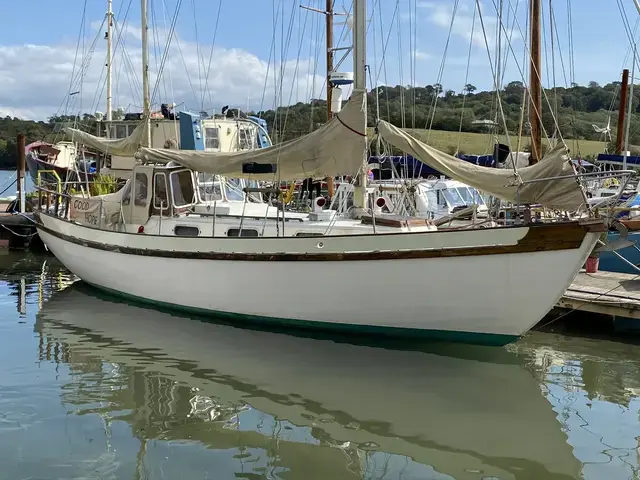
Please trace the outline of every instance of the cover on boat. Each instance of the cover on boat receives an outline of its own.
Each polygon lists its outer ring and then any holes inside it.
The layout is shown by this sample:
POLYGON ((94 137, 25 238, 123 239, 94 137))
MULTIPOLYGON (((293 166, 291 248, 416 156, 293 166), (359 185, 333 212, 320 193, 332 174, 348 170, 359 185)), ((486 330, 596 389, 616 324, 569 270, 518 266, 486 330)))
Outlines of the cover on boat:
POLYGON ((339 114, 316 131, 302 137, 275 146, 248 151, 236 152, 210 152, 202 151, 141 148, 135 157, 148 162, 167 163, 173 161, 198 172, 217 174, 237 178, 255 178, 291 180, 305 178, 356 174, 363 165, 366 142, 364 108, 362 93, 355 93, 339 114), (248 173, 243 170, 243 165, 254 163, 260 165, 277 165, 277 173, 248 173))
MULTIPOLYGON (((519 168, 516 176, 512 170, 498 169, 475 165, 442 152, 418 140, 402 130, 382 120, 378 124, 379 133, 383 139, 403 151, 414 156, 424 163, 445 175, 506 201, 517 203, 517 191, 519 183, 533 180, 575 174, 568 158, 563 151, 564 147, 561 143, 535 165, 519 168)), ((519 204, 539 204, 551 208, 563 210, 575 210, 586 202, 577 177, 558 180, 520 185, 519 194, 519 204)))
POLYGON ((81 143, 85 145, 96 149, 101 152, 113 155, 127 157, 133 157, 142 142, 146 130, 146 126, 145 122, 141 122, 130 135, 124 138, 115 139, 99 137, 77 129, 67 127, 64 131, 72 136, 72 141, 81 143))

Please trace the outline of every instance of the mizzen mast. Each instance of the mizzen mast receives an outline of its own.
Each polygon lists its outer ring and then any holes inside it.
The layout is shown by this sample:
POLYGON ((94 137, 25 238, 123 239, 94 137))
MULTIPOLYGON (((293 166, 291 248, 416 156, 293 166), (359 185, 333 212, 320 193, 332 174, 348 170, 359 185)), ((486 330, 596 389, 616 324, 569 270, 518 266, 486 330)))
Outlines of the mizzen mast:
POLYGON ((530 50, 530 99, 529 118, 531 130, 531 152, 529 162, 530 165, 537 163, 542 157, 542 121, 541 123, 542 109, 541 62, 541 50, 540 46, 541 34, 540 26, 541 18, 541 0, 530 0, 530 37, 531 41, 530 50))

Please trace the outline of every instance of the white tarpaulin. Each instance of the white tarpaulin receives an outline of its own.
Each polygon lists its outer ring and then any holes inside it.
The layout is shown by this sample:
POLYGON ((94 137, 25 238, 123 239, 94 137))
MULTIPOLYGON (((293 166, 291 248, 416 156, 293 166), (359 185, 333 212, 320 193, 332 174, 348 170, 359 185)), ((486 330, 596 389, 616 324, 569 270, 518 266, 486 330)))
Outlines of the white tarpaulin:
POLYGON ((126 185, 115 193, 92 197, 74 196, 70 198, 69 216, 70 220, 90 227, 102 229, 113 229, 120 223, 122 214, 121 211, 122 198, 130 185, 126 185))
POLYGON ((91 226, 97 229, 100 225, 101 213, 101 204, 102 202, 100 198, 84 197, 71 197, 70 200, 69 216, 70 220, 85 225, 91 226))
POLYGON ((523 204, 539 204, 551 208, 563 210, 574 210, 585 204, 584 195, 576 177, 566 179, 523 184, 518 188, 519 183, 539 179, 575 174, 568 157, 564 152, 564 146, 560 144, 535 165, 519 168, 517 176, 510 170, 479 166, 444 153, 418 140, 402 130, 382 120, 378 124, 379 133, 383 139, 399 149, 407 153, 446 176, 474 187, 479 190, 506 201, 523 204))
POLYGON ((93 135, 74 128, 65 128, 65 132, 72 136, 72 141, 77 142, 96 149, 104 153, 117 156, 129 157, 133 157, 141 144, 146 131, 146 122, 141 122, 131 134, 124 138, 114 139, 99 137, 93 135))
POLYGON ((145 162, 168 163, 172 161, 199 172, 216 174, 236 178, 254 178, 291 180, 312 177, 319 177, 357 174, 363 164, 366 144, 363 93, 355 93, 339 114, 316 131, 304 136, 276 146, 248 151, 236 152, 209 152, 205 151, 141 148, 135 157, 145 162), (243 173, 243 165, 252 163, 263 165, 277 165, 277 173, 243 173))

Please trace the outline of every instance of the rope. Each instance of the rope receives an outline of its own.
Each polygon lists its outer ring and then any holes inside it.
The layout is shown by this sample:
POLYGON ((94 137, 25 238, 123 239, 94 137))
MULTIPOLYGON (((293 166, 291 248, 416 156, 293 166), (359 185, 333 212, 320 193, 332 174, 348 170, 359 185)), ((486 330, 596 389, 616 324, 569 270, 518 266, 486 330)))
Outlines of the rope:
MULTIPOLYGON (((569 310, 558 317, 553 319, 539 327, 541 329, 557 321, 578 310, 585 305, 593 302, 604 296, 608 295, 615 290, 617 290, 622 285, 617 285, 617 286, 609 290, 598 295, 593 299, 585 301, 579 304, 575 307, 569 310)), ((631 279, 631 281, 636 280, 640 277, 640 273, 631 279)))
POLYGON ((16 184, 17 180, 18 179, 14 179, 5 189, 0 192, 0 195, 4 194, 10 188, 14 185, 16 184))
POLYGON ((0 224, 0 226, 1 226, 12 234, 19 237, 26 238, 31 238, 36 235, 37 235, 37 231, 31 234, 27 234, 27 235, 18 233, 6 226, 2 224, 0 224))
MULTIPOLYGON (((575 307, 569 310, 560 316, 542 325, 540 328, 543 328, 561 319, 579 309, 586 304, 591 303, 595 301, 604 296, 610 295, 614 291, 621 287, 621 285, 618 285, 613 288, 596 296, 595 298, 590 300, 586 300, 575 307)), ((640 270, 637 266, 634 265, 623 257, 622 255, 615 251, 612 252, 637 270, 640 270)), ((636 280, 640 277, 640 273, 631 279, 631 281, 636 280)), ((605 244, 602 240, 598 240, 598 242, 604 245, 605 244)), ((571 292, 571 286, 566 290, 571 292)), ((613 295, 617 297, 623 298, 624 297, 617 295, 613 295)), ((608 302, 611 303, 620 303, 618 302, 608 302)), ((572 290, 577 291, 579 290, 572 290)))

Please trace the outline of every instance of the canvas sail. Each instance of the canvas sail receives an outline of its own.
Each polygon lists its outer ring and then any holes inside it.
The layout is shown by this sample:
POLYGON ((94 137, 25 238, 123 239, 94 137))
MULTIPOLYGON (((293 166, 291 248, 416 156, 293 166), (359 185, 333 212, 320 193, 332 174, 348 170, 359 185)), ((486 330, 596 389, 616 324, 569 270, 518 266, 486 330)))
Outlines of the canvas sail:
POLYGON ((168 163, 172 161, 199 172, 216 174, 236 178, 252 178, 292 180, 305 178, 356 174, 363 165, 366 143, 365 130, 364 93, 355 93, 339 114, 316 131, 304 136, 279 145, 256 150, 237 152, 216 152, 146 148, 141 148, 135 157, 145 162, 168 163), (277 173, 244 173, 243 165, 252 163, 263 165, 277 165, 277 173))
POLYGON ((518 176, 511 170, 484 167, 467 162, 442 152, 418 140, 409 134, 387 122, 381 120, 378 125, 378 130, 381 137, 395 147, 413 156, 422 162, 449 177, 508 202, 524 204, 538 204, 555 209, 572 211, 585 204, 585 198, 577 177, 538 183, 521 184, 531 180, 570 175, 576 175, 561 143, 536 164, 518 169, 518 176))
POLYGON ((80 143, 93 148, 103 153, 117 156, 128 157, 133 157, 140 146, 143 140, 146 130, 146 122, 141 122, 130 135, 124 138, 115 139, 99 137, 80 130, 68 127, 64 129, 67 134, 71 135, 72 141, 80 143))

